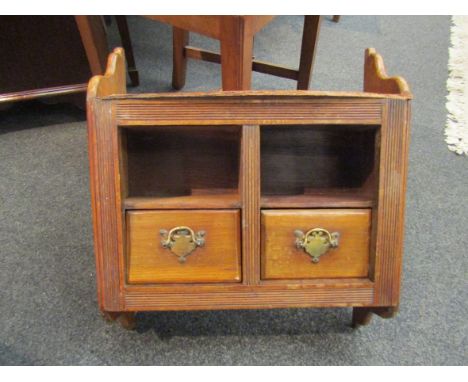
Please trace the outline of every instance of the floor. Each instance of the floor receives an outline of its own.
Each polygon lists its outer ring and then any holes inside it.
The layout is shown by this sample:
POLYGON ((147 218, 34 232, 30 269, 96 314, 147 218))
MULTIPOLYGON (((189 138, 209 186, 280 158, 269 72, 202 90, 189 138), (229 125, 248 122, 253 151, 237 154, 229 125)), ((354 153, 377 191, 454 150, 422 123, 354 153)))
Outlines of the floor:
MULTIPOLYGON (((24 103, 0 113, 0 335, 0 365, 134 365, 431 365, 466 365, 468 357, 468 250, 468 185, 467 158, 449 152, 444 142, 445 104, 450 17, 343 16, 337 25, 326 16, 322 26, 312 87, 321 90, 361 90, 364 48, 373 46, 382 54, 389 74, 402 74, 408 81, 414 94, 407 202, 405 250, 400 314, 393 320, 375 317, 369 326, 354 330, 350 329, 351 309, 290 309, 266 311, 236 311, 139 313, 137 331, 126 331, 117 325, 105 323, 97 310, 88 173, 85 113, 70 106, 24 103)), ((171 75, 171 32, 168 26, 133 16, 129 21, 142 85, 133 91, 169 91, 171 75)), ((297 65, 302 25, 301 16, 279 17, 259 34, 255 41, 255 56, 262 60, 271 60, 288 65, 297 65)), ((214 64, 191 61, 185 90, 208 90, 220 87, 220 68, 214 64)), ((293 82, 255 73, 253 80, 254 89, 293 89, 293 82)), ((216 49, 217 42, 196 36, 193 44, 216 49)))

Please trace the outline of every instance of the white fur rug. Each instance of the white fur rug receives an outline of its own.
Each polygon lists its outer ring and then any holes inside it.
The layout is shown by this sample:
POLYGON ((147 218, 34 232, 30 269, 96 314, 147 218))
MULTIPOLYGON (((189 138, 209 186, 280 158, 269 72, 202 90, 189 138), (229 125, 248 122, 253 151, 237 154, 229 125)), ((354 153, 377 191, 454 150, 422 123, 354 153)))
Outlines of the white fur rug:
POLYGON ((448 117, 445 131, 446 141, 450 150, 461 155, 468 155, 468 16, 453 16, 451 30, 451 46, 449 49, 449 77, 447 81, 447 85, 448 93, 446 106, 448 111, 448 117))

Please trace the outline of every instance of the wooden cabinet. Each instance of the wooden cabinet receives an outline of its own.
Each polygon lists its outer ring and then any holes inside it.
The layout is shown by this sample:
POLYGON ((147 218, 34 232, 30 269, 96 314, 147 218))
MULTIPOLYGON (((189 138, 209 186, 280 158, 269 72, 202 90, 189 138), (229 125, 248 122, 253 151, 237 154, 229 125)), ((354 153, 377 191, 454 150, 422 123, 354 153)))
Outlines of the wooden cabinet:
POLYGON ((371 49, 366 51, 364 93, 276 91, 126 95, 123 50, 117 49, 110 57, 106 75, 92 78, 88 90, 88 122, 91 183, 99 305, 105 316, 131 327, 134 312, 157 310, 242 309, 301 307, 353 307, 354 326, 367 323, 372 312, 384 317, 393 316, 398 309, 402 254, 410 92, 403 78, 386 76, 380 56, 371 49))

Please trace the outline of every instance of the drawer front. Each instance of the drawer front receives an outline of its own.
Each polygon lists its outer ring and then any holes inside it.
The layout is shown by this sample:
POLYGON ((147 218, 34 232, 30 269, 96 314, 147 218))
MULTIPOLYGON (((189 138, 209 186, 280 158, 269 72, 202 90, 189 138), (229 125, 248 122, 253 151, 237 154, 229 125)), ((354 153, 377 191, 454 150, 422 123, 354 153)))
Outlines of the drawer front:
POLYGON ((268 210, 262 211, 262 279, 301 279, 324 278, 356 278, 368 276, 371 211, 366 209, 327 209, 319 210, 268 210))
POLYGON ((222 282, 237 282, 241 281, 240 232, 240 213, 236 210, 187 210, 185 211, 128 211, 126 215, 127 245, 127 277, 128 283, 199 283, 222 282))

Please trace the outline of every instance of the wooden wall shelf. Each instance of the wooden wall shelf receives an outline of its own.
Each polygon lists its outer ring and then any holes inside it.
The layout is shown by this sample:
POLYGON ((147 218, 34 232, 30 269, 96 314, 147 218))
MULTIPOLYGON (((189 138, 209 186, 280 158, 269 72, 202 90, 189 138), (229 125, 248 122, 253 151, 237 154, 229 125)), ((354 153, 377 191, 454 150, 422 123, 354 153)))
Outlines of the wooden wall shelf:
POLYGON ((404 79, 387 77, 380 57, 371 49, 366 50, 364 90, 372 92, 352 93, 334 92, 230 92, 130 95, 125 90, 125 62, 122 48, 110 55, 106 75, 92 78, 88 88, 88 118, 89 148, 99 307, 105 316, 131 327, 135 311, 168 310, 245 309, 296 307, 353 307, 353 326, 366 324, 372 312, 386 318, 395 315, 399 304, 409 124, 410 91, 404 79))

